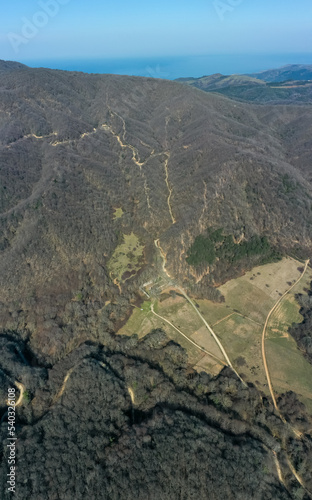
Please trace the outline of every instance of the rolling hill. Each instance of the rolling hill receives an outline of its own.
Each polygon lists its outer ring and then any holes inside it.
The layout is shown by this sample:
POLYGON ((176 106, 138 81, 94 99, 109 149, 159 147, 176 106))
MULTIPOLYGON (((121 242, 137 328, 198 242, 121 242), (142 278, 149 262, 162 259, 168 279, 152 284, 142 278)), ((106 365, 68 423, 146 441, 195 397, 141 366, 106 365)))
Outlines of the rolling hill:
POLYGON ((182 78, 175 80, 207 92, 216 92, 227 97, 244 102, 251 102, 259 104, 282 104, 286 105, 295 104, 312 104, 312 98, 311 66, 290 65, 280 69, 267 71, 248 75, 229 75, 229 76, 218 74, 196 78, 182 78))
POLYGON ((249 76, 268 82, 281 82, 289 80, 306 81, 312 79, 312 65, 306 65, 290 64, 277 69, 268 70, 258 73, 250 74, 249 76))

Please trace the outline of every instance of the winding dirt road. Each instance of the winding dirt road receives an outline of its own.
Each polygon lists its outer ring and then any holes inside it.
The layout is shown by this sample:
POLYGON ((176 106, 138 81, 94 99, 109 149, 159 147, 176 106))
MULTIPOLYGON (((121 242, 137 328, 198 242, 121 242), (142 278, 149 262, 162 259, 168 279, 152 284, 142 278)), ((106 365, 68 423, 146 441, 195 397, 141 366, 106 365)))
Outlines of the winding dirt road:
POLYGON ((263 328, 262 337, 262 357, 265 370, 265 373, 274 406, 283 422, 285 422, 284 418, 279 411, 274 393, 271 379, 269 371, 266 357, 265 346, 265 339, 267 326, 270 318, 273 313, 277 308, 284 298, 300 281, 304 275, 307 269, 310 260, 306 260, 304 270, 296 282, 281 296, 272 308, 268 314, 263 328))
POLYGON ((17 388, 19 389, 20 393, 18 400, 16 402, 16 407, 22 404, 23 399, 25 391, 25 386, 17 381, 14 382, 14 383, 17 388))
MULTIPOLYGON (((242 379, 237 372, 233 366, 222 344, 212 329, 201 314, 195 305, 185 292, 181 287, 177 286, 176 288, 181 291, 181 292, 186 299, 192 306, 195 310, 210 333, 213 337, 220 349, 228 366, 232 369, 237 376, 245 386, 247 385, 242 379)), ((166 268, 166 257, 160 245, 159 238, 154 241, 156 248, 158 248, 163 261, 162 268, 164 273, 172 280, 174 280, 174 278, 170 276, 166 268)))

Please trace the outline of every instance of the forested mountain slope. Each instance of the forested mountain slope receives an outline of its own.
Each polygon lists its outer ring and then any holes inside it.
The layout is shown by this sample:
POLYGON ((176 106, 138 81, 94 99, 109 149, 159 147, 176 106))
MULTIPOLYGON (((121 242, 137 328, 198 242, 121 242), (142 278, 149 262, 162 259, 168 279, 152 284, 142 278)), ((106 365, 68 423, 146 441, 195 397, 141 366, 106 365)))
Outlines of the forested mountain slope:
MULTIPOLYGON (((142 302, 142 284, 168 274, 176 284, 202 293, 267 258, 278 258, 283 253, 309 258, 312 244, 312 207, 311 144, 312 112, 309 106, 273 106, 245 104, 169 81, 110 75, 90 75, 43 69, 31 69, 15 63, 0 62, 0 320, 1 442, 6 444, 6 393, 8 384, 17 388, 17 499, 57 498, 162 499, 308 499, 312 484, 309 464, 311 460, 311 423, 305 409, 292 392, 279 397, 278 404, 285 423, 268 399, 251 384, 245 384, 227 367, 216 377, 190 369, 185 351, 158 328, 140 341, 135 334, 129 337, 115 335, 134 307, 142 302), (202 267, 201 242, 210 246, 209 265, 202 267)), ((3 444, 1 473, 2 489, 6 488, 7 452, 3 444)))
POLYGON ((158 238, 167 258, 167 267, 177 279, 194 280, 192 270, 185 259, 194 238, 208 227, 222 228, 238 241, 257 235, 267 237, 272 245, 289 253, 299 248, 306 256, 311 246, 311 134, 312 112, 309 107, 255 106, 236 103, 226 98, 207 94, 174 82, 143 78, 108 75, 90 75, 43 69, 22 68, 2 72, 0 92, 0 142, 1 146, 0 197, 1 202, 0 319, 2 328, 18 330, 24 338, 29 338, 38 355, 52 358, 85 336, 86 326, 98 337, 99 325, 114 331, 129 309, 128 300, 151 275, 156 272, 154 258, 156 251, 154 240, 158 238), (112 277, 109 264, 116 248, 132 231, 138 239, 142 254, 130 278, 119 283, 112 277), (119 208, 121 217, 114 216, 119 208))

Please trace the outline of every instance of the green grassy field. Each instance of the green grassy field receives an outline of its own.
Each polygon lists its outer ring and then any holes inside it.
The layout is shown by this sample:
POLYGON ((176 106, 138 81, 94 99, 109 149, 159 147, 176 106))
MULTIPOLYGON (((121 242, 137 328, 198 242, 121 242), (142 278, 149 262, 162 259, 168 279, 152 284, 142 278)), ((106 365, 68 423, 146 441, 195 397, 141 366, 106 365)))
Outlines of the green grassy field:
POLYGON ((190 337, 195 331, 201 327, 203 323, 190 304, 184 299, 176 303, 172 304, 172 298, 161 303, 158 303, 158 307, 156 312, 167 319, 171 322, 185 334, 190 337))
MULTIPOLYGON (((186 339, 167 323, 153 314, 151 311, 151 301, 146 301, 142 304, 140 309, 134 308, 133 312, 126 324, 118 332, 118 334, 132 336, 135 332, 140 339, 154 329, 161 328, 165 331, 169 339, 170 339, 181 345, 187 351, 190 365, 195 365, 204 357, 204 353, 186 339)), ((156 308, 154 304, 154 310, 170 321, 175 318, 169 317, 161 312, 156 311, 156 308)), ((176 321, 171 322, 177 326, 176 321)), ((182 328, 183 333, 186 333, 184 328, 182 328)))
POLYGON ((302 354, 297 348, 296 342, 290 336, 286 337, 271 337, 266 340, 266 350, 267 360, 274 390, 276 393, 280 393, 291 390, 297 393, 302 401, 306 404, 310 411, 312 411, 312 365, 304 358, 302 354))
POLYGON ((218 336, 226 350, 234 367, 238 372, 243 374, 246 379, 256 384, 263 391, 266 382, 263 367, 261 352, 261 341, 262 327, 256 324, 252 321, 235 313, 223 321, 214 326, 214 331, 218 336))
MULTIPOLYGON (((219 288, 225 298, 225 303, 217 305, 209 301, 203 300, 198 300, 202 313, 220 339, 237 371, 244 374, 245 378, 256 384, 262 390, 268 394, 267 383, 264 372, 261 351, 261 338, 264 322, 271 308, 290 286, 299 278, 301 273, 302 263, 286 257, 280 262, 257 267, 243 276, 228 282, 219 288)), ((300 307, 295 298, 296 293, 306 293, 312 278, 312 271, 308 268, 303 278, 284 298, 270 318, 267 331, 266 350, 273 386, 277 393, 292 390, 301 394, 300 398, 312 411, 312 367, 305 359, 302 353, 298 350, 295 342, 287 333, 289 328, 292 324, 302 322, 302 317, 299 312, 300 307)))
MULTIPOLYGON (((269 312, 278 299, 300 277, 302 264, 292 259, 285 259, 275 264, 270 264, 256 268, 236 280, 232 280, 219 288, 225 297, 225 305, 231 306, 226 312, 237 310, 245 318, 233 315, 216 324, 213 330, 218 334, 230 357, 236 369, 264 391, 268 393, 267 383, 264 375, 261 351, 261 336, 264 322, 269 312), (245 363, 241 367, 237 366, 236 361, 238 355, 244 359, 245 363), (259 325, 249 320, 257 321, 259 325)), ((308 363, 292 338, 287 333, 291 324, 302 322, 302 317, 299 312, 300 307, 295 298, 296 293, 305 293, 312 278, 312 270, 308 268, 303 278, 283 299, 269 319, 265 345, 268 364, 274 389, 277 393, 292 390, 301 395, 301 399, 312 411, 312 366, 308 363)), ((209 323, 209 313, 206 318, 209 323)))
POLYGON ((271 330, 277 330, 281 332, 287 332, 288 328, 294 323, 299 323, 302 321, 302 317, 299 312, 300 307, 295 298, 294 294, 288 294, 282 301, 274 312, 272 316, 269 321, 269 325, 268 325, 271 330))
MULTIPOLYGON (((217 304, 207 300, 192 299, 199 305, 200 311, 221 341, 234 367, 247 380, 252 382, 265 393, 269 393, 263 365, 261 350, 261 341, 263 326, 269 312, 276 302, 300 275, 302 263, 286 258, 279 262, 257 267, 243 276, 228 282, 219 288, 225 298, 225 303, 217 304)), ((312 412, 312 367, 297 348, 295 341, 286 333, 293 322, 297 323, 302 320, 299 310, 299 306, 295 298, 296 293, 306 293, 312 278, 312 272, 309 268, 299 284, 284 298, 271 317, 268 326, 265 345, 268 363, 274 389, 276 393, 292 390, 298 393, 301 399, 312 412)), ((140 338, 159 326, 164 329, 169 337, 187 350, 190 364, 198 371, 204 370, 216 375, 223 366, 191 344, 169 325, 152 314, 150 307, 151 302, 145 301, 142 306, 143 311, 134 308, 132 316, 119 333, 130 335, 137 333, 140 338)), ((218 346, 191 305, 182 297, 178 295, 174 298, 167 293, 162 301, 155 300, 154 310, 173 324, 191 339, 209 351, 222 358, 218 346)))
POLYGON ((230 306, 230 309, 252 319, 260 324, 264 322, 269 311, 271 309, 275 302, 268 294, 251 283, 239 277, 237 280, 232 280, 221 287, 220 288, 221 293, 225 296, 225 304, 230 306))
POLYGON ((223 318, 232 313, 232 310, 230 310, 230 306, 222 304, 218 304, 207 300, 196 299, 196 301, 200 307, 200 311, 205 318, 209 318, 210 324, 212 326, 223 318))
POLYGON ((140 338, 142 337, 151 331, 151 329, 155 328, 154 323, 154 318, 157 319, 152 313, 150 308, 151 306, 151 301, 146 301, 138 308, 134 308, 132 313, 129 319, 125 325, 118 331, 118 334, 123 335, 128 335, 137 334, 140 338), (140 311, 142 307, 143 311, 140 311))

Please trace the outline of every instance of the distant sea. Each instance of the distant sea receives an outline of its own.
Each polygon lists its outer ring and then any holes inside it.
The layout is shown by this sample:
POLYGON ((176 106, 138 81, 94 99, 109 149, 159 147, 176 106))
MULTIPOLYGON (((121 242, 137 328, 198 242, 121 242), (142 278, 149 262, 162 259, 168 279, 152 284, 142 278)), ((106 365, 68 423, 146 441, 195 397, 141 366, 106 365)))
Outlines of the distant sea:
POLYGON ((296 54, 283 54, 271 55, 260 54, 246 55, 217 55, 174 57, 163 57, 112 59, 88 59, 74 60, 56 59, 28 60, 19 61, 32 67, 42 67, 90 73, 107 73, 124 75, 147 76, 172 80, 181 77, 199 77, 216 73, 229 74, 241 74, 258 72, 270 69, 274 69, 289 64, 312 64, 312 54, 296 54))

